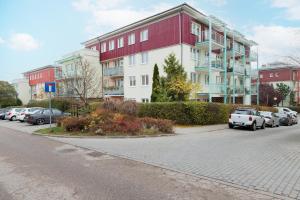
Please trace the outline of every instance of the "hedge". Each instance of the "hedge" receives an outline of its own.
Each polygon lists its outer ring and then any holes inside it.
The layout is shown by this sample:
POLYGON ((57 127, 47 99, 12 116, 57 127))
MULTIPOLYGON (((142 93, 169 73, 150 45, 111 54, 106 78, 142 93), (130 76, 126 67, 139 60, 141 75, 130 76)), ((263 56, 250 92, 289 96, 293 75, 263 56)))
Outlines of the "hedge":
MULTIPOLYGON (((221 104, 217 103, 197 102, 166 102, 162 103, 153 103, 139 104, 138 115, 141 117, 149 117, 167 119, 171 120, 178 124, 189 125, 207 125, 227 123, 228 117, 229 115, 235 108, 245 106, 241 105, 221 104)), ((271 107, 253 106, 252 107, 257 109, 261 111, 270 111, 275 112, 278 110, 271 107)))
POLYGON ((300 106, 289 106, 291 107, 287 107, 290 108, 292 110, 297 112, 300 113, 300 106))
MULTIPOLYGON (((56 108, 64 112, 68 110, 70 110, 71 106, 75 103, 71 100, 65 99, 55 98, 51 100, 51 102, 52 108, 56 108)), ((35 100, 31 100, 27 105, 27 107, 39 107, 48 108, 49 106, 49 100, 43 100, 37 101, 35 100)))

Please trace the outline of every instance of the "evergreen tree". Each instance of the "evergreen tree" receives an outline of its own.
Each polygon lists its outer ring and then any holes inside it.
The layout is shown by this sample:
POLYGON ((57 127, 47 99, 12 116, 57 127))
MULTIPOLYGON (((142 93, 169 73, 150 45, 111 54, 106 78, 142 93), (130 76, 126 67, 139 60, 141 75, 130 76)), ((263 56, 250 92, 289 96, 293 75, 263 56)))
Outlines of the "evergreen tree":
POLYGON ((165 64, 164 66, 164 70, 167 75, 167 81, 169 81, 174 77, 180 77, 184 79, 186 81, 187 76, 186 72, 185 72, 183 67, 176 58, 175 54, 173 53, 172 53, 164 60, 165 64))
POLYGON ((152 83, 152 87, 151 102, 157 102, 160 94, 161 87, 159 74, 159 70, 157 64, 155 64, 153 74, 152 81, 153 79, 152 83))

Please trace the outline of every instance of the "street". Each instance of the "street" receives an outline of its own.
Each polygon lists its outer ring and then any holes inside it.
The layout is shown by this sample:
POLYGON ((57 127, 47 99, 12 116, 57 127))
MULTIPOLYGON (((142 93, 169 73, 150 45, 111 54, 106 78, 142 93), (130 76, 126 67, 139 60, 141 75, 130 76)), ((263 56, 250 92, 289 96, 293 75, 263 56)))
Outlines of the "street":
POLYGON ((56 199, 74 199, 93 200, 106 199, 111 200, 116 199, 120 200, 163 199, 230 199, 270 199, 272 197, 245 190, 235 188, 204 179, 197 178, 172 171, 117 157, 112 156, 52 140, 45 137, 37 136, 20 131, 20 127, 25 126, 24 130, 28 130, 28 125, 17 122, 0 121, 0 199, 4 200, 17 199, 15 200, 56 199), (12 128, 7 128, 8 124, 12 128))

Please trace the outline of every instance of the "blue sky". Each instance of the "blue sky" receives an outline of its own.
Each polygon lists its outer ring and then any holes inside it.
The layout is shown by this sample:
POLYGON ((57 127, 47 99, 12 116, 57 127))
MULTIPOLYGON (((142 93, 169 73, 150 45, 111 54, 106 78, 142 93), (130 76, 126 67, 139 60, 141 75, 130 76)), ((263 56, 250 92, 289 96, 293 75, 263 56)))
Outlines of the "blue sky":
MULTIPOLYGON (((53 64, 57 60, 63 55, 82 47, 80 43, 93 37, 164 10, 183 3, 185 1, 173 0, 162 1, 158 0, 139 1, 131 0, 54 0, 49 1, 27 0, 0 0, 0 80, 6 80, 10 81, 16 78, 20 78, 22 72, 49 64, 53 64)), ((263 63, 281 59, 287 55, 299 55, 300 49, 300 0, 203 0, 187 0, 186 2, 203 12, 214 15, 223 20, 229 25, 260 44, 259 48, 261 61, 263 63)))

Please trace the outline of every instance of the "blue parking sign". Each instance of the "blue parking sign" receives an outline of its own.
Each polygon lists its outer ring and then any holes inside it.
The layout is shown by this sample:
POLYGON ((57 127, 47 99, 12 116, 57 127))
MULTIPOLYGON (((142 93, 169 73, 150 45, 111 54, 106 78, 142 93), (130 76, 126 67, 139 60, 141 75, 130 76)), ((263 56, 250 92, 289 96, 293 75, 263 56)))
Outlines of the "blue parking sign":
POLYGON ((45 85, 45 92, 51 92, 55 93, 56 91, 56 83, 54 82, 46 82, 45 85))

